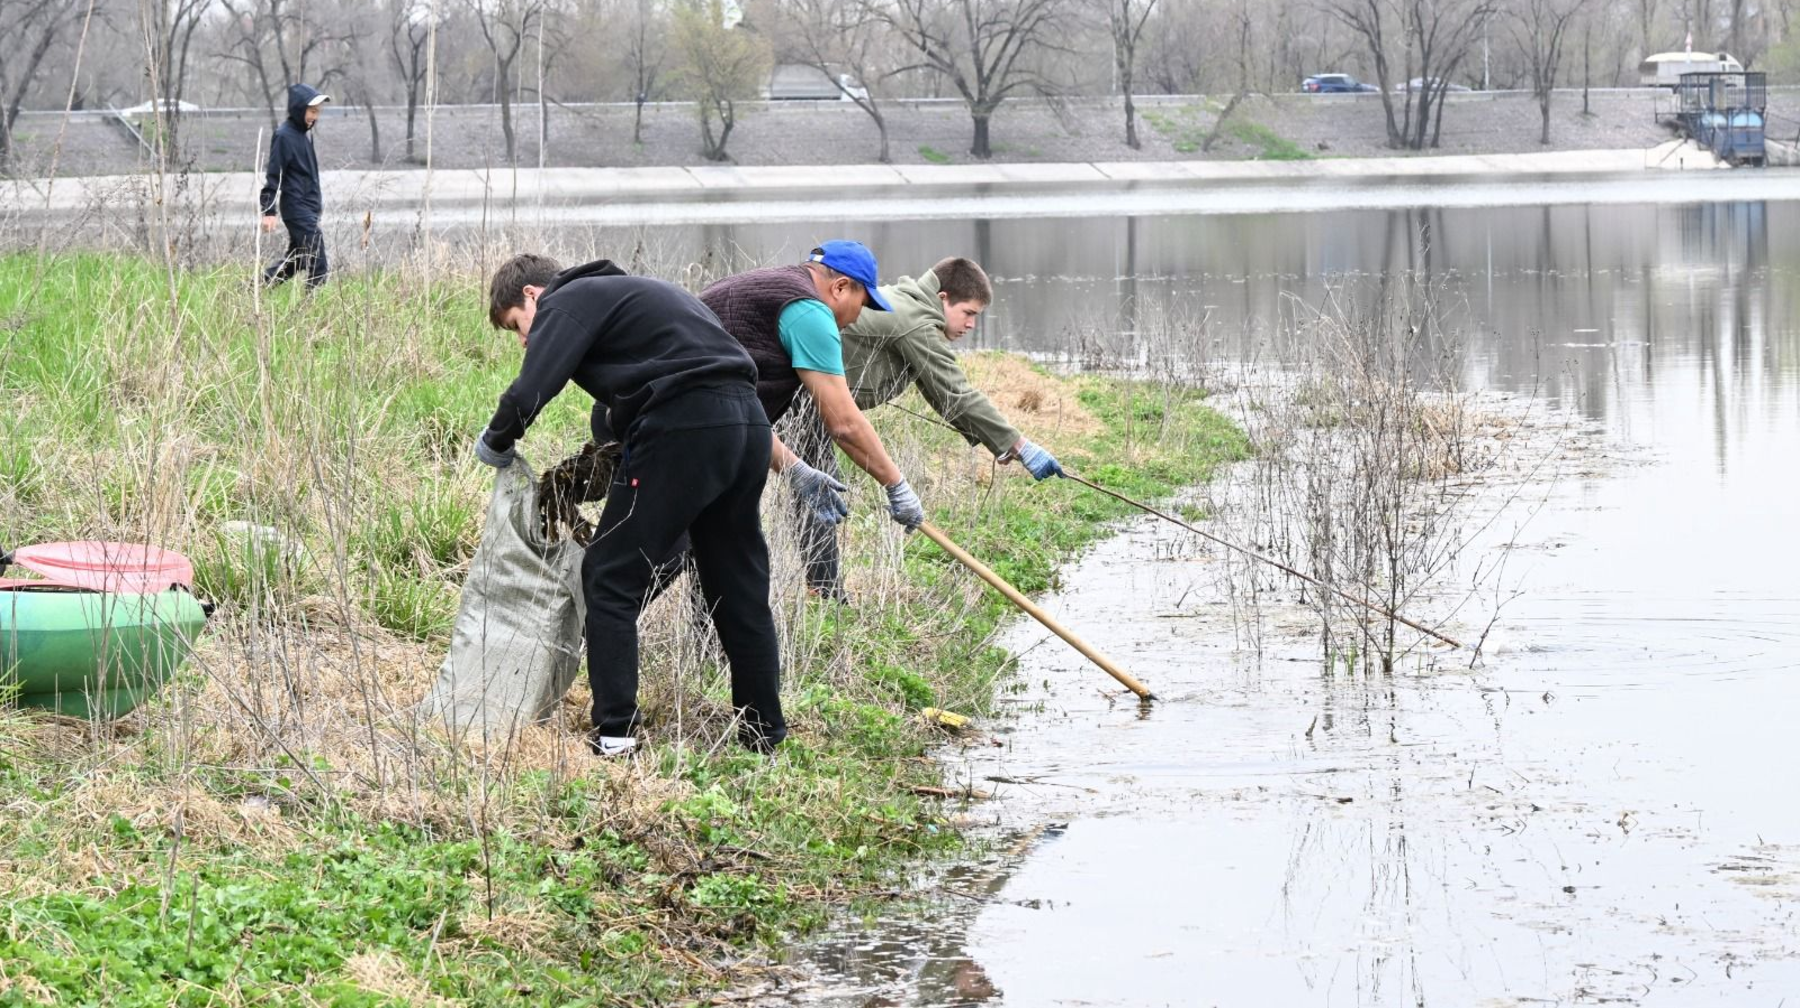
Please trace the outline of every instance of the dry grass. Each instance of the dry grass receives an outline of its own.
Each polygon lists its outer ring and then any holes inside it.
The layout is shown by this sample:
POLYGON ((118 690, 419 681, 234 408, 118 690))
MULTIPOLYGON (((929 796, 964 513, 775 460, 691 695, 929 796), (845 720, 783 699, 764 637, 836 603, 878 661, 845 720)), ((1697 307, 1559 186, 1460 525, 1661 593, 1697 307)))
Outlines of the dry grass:
MULTIPOLYGON (((252 848, 274 856, 310 842, 306 821, 325 805, 366 818, 463 830, 527 772, 546 772, 557 780, 583 777, 605 781, 610 800, 605 825, 644 842, 661 871, 693 871, 702 857, 668 827, 666 808, 694 793, 693 785, 638 761, 600 761, 586 748, 588 689, 582 676, 547 722, 490 742, 449 740, 435 722, 420 723, 412 711, 438 675, 442 642, 410 640, 371 621, 329 559, 313 557, 302 581, 327 588, 286 605, 221 612, 196 650, 181 688, 109 725, 49 717, 23 717, 7 724, 9 747, 35 761, 93 768, 83 782, 56 800, 60 842, 50 865, 0 862, 0 882, 13 894, 48 893, 82 877, 114 890, 130 881, 82 837, 99 835, 117 818, 148 834, 180 836, 188 843, 252 848), (196 767, 235 782, 250 797, 225 801, 191 780, 196 767)), ((704 755, 729 750, 735 740, 732 710, 704 694, 724 660, 692 594, 679 584, 645 612, 640 631, 645 663, 639 698, 656 737, 704 755)), ((866 690, 852 654, 826 649, 802 627, 806 596, 783 483, 772 482, 765 522, 773 549, 773 600, 783 637, 785 665, 852 697, 866 690)), ((860 524, 848 549, 876 551, 882 561, 850 568, 849 588, 874 609, 920 597, 898 560, 905 540, 859 475, 854 481, 860 524)), ((977 494, 995 469, 985 451, 962 468, 933 469, 942 452, 911 440, 892 444, 897 460, 940 495, 977 494)), ((1036 390, 1084 425, 1097 424, 1054 380, 1020 365, 990 369, 1015 376, 1007 387, 1036 390)), ((511 829, 559 832, 563 827, 529 821, 527 809, 508 809, 511 829)), ((953 605, 974 606, 984 590, 973 580, 959 586, 953 605)), ((23 804, 8 811, 26 819, 44 811, 23 804)), ((816 729, 801 721, 793 729, 801 737, 816 729)))
POLYGON ((18 967, 18 972, 13 971, 16 964, 0 961, 0 999, 12 1003, 53 1005, 56 1000, 56 993, 23 969, 22 965, 18 967))
POLYGON ((344 963, 344 972, 349 979, 364 990, 384 996, 410 1008, 438 1008, 452 1003, 430 993, 425 983, 413 969, 385 949, 370 953, 363 953, 352 956, 344 963))
POLYGON ((994 353, 964 355, 962 362, 973 383, 997 405, 1029 437, 1054 449, 1071 444, 1077 439, 1094 436, 1104 428, 1102 422, 1079 402, 1075 384, 1045 374, 1018 356, 994 353))
POLYGON ((534 957, 549 957, 554 951, 551 939, 558 922, 546 913, 535 909, 520 912, 500 913, 491 916, 479 911, 466 914, 457 922, 455 942, 472 946, 491 945, 513 950, 534 957))

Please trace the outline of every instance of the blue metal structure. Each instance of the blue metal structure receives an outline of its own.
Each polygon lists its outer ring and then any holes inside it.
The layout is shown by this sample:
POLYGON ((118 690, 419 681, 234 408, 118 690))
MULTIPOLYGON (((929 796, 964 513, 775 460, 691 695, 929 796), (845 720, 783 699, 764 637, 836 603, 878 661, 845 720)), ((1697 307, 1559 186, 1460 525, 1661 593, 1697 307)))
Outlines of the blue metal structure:
POLYGON ((1675 90, 1679 104, 1677 118, 1683 132, 1729 164, 1762 166, 1765 161, 1764 137, 1767 103, 1766 74, 1759 72, 1697 72, 1683 74, 1675 90))

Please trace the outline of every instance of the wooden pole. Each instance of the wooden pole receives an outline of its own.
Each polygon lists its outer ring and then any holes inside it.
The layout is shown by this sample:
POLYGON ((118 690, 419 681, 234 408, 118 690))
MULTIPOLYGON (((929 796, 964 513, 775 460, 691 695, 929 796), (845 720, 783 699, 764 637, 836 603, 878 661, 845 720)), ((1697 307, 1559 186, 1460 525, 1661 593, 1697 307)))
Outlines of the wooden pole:
POLYGON ((927 521, 919 525, 919 530, 998 591, 1017 607, 1049 629, 1143 700, 1148 701, 1156 699, 1141 683, 1120 668, 1102 653, 1090 646, 1066 629, 1004 579, 954 543, 940 530, 927 521))

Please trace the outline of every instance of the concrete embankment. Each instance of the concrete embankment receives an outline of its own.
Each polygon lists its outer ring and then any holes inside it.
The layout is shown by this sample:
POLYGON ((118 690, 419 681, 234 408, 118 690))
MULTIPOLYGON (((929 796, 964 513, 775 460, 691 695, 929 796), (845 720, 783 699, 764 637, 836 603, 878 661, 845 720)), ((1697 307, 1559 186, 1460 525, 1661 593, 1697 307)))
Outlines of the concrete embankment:
MULTIPOLYGON (((1425 157, 1352 158, 1293 162, 1211 161, 1040 163, 949 165, 734 166, 464 170, 333 171, 324 173, 329 210, 386 218, 428 211, 452 220, 477 212, 514 216, 531 208, 551 208, 589 223, 657 222, 671 219, 742 219, 794 213, 796 206, 814 205, 813 214, 843 214, 852 202, 875 216, 920 216, 898 205, 924 200, 941 204, 929 216, 956 216, 964 203, 1006 216, 1056 214, 1067 200, 1125 199, 1119 212, 1197 212, 1254 209, 1271 202, 1269 209, 1435 203, 1449 186, 1465 189, 1453 202, 1511 202, 1504 193, 1517 188, 1544 199, 1543 182, 1578 187, 1603 181, 1615 190, 1651 185, 1665 189, 1672 174, 1721 167, 1707 151, 1672 141, 1653 148, 1425 157)), ((150 176, 98 176, 9 182, 0 190, 7 213, 62 215, 127 206, 151 198, 159 186, 173 193, 173 179, 150 176)), ((181 178, 182 198, 221 218, 252 215, 260 178, 243 172, 195 174, 181 178)), ((1746 171, 1718 191, 1733 194, 1757 188, 1755 171, 1746 171)), ((1570 189, 1560 201, 1588 198, 1570 189)))
MULTIPOLYGON (((1393 156, 1382 94, 1309 95, 1293 93, 1249 96, 1221 123, 1230 95, 1137 95, 1139 148, 1124 143, 1122 106, 1118 98, 1011 99, 993 117, 990 163, 1038 164, 1326 159, 1393 156)), ((417 167, 428 153, 434 168, 475 170, 512 164, 553 168, 642 168, 716 165, 702 154, 696 110, 691 103, 659 102, 645 106, 641 120, 632 104, 579 102, 554 105, 541 124, 534 104, 513 107, 513 144, 508 144, 497 105, 442 106, 416 115, 409 161, 404 108, 331 105, 314 136, 325 170, 417 167)), ((1542 143, 1541 107, 1528 92, 1453 93, 1426 156, 1650 148, 1671 136, 1662 123, 1673 107, 1667 91, 1640 87, 1592 91, 1558 91, 1552 103, 1548 143, 1542 143)), ((804 101, 745 103, 730 138, 728 163, 741 166, 880 165, 883 152, 874 120, 850 102, 804 101)), ((18 175, 119 175, 141 171, 153 155, 116 117, 95 110, 64 115, 59 111, 21 112, 10 162, 18 175)), ((274 110, 208 107, 178 120, 168 163, 199 172, 250 171, 266 155, 268 132, 278 120, 274 110)), ((893 165, 973 165, 971 121, 964 103, 951 99, 892 99, 882 104, 888 159, 893 165)), ((1792 138, 1800 91, 1771 90, 1771 136, 1792 138)))

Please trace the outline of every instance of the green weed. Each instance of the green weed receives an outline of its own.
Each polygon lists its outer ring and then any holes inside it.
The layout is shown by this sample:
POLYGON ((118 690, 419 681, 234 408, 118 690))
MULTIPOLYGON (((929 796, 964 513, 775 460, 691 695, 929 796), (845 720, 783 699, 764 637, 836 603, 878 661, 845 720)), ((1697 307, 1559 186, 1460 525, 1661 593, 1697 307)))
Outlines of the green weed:
POLYGON ((214 533, 208 540, 189 546, 189 556, 195 570, 194 590, 203 598, 247 612, 273 612, 292 605, 314 588, 315 580, 305 558, 273 530, 253 527, 239 531, 214 533))
POLYGON ((1169 141, 1173 149, 1180 153, 1196 153, 1207 136, 1207 125, 1201 118, 1205 110, 1201 107, 1188 105, 1145 109, 1141 111, 1142 118, 1160 135, 1169 141))
POLYGON ((1283 137, 1264 125, 1243 119, 1237 119, 1227 125, 1227 132, 1239 142, 1260 150, 1254 157, 1259 160, 1311 160, 1312 155, 1291 141, 1283 137))
POLYGON ((378 625, 412 640, 431 641, 448 639, 454 622, 458 604, 458 596, 454 587, 434 577, 420 577, 417 572, 377 565, 373 572, 368 608, 371 616, 378 625))

